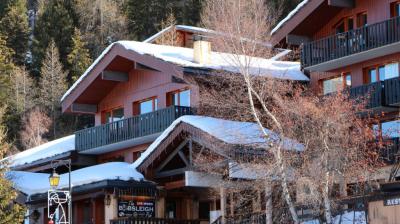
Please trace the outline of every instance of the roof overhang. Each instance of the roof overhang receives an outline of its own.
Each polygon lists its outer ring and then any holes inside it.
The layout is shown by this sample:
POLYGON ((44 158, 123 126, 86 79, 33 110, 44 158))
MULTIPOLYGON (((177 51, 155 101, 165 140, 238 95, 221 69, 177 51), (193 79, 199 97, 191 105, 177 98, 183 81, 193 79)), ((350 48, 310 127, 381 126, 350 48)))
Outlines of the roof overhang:
POLYGON ((306 67, 304 69, 311 72, 325 72, 339 68, 351 65, 369 60, 387 55, 396 53, 400 52, 400 41, 395 43, 391 44, 361 52, 343 57, 318 64, 312 66, 306 67))
POLYGON ((309 0, 304 4, 301 7, 294 10, 283 20, 275 28, 272 33, 273 46, 284 44, 299 45, 303 42, 306 42, 312 39, 312 35, 315 33, 344 8, 346 8, 354 6, 354 0, 309 0))
MULTIPOLYGON (((151 188, 153 193, 157 192, 156 191, 156 184, 152 182, 146 181, 134 181, 114 180, 105 180, 97 182, 74 187, 72 189, 72 195, 76 195, 88 193, 92 193, 98 191, 102 191, 104 194, 106 189, 115 189, 113 188, 121 189, 128 188, 137 189, 139 193, 145 189, 150 190, 151 188)), ((28 197, 27 204, 34 204, 41 203, 47 200, 47 192, 45 193, 41 193, 32 195, 28 197)))
POLYGON ((97 104, 119 83, 128 81, 129 77, 129 73, 135 70, 158 72, 162 73, 171 77, 174 76, 181 78, 183 77, 183 69, 180 67, 171 63, 160 60, 150 55, 144 55, 129 49, 127 49, 119 43, 114 43, 92 64, 81 78, 67 91, 61 102, 62 108, 62 112, 84 113, 93 114, 97 112, 97 104))

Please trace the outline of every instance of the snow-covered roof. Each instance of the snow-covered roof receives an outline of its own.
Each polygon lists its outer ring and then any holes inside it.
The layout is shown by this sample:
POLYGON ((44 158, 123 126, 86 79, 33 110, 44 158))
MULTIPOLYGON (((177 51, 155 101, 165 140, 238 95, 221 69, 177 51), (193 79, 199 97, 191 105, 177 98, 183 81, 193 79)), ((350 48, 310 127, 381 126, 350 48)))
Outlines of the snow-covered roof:
MULTIPOLYGON (((363 211, 347 211, 342 214, 336 215, 333 219, 333 224, 367 224, 365 212, 363 211)), ((308 221, 302 222, 302 224, 322 224, 317 220, 310 220, 308 221)))
POLYGON ((52 141, 46 143, 41 145, 24 151, 8 157, 3 160, 7 162, 10 167, 14 167, 22 165, 31 163, 39 160, 48 158, 75 150, 75 135, 72 135, 65 137, 52 141))
MULTIPOLYGON (((203 34, 208 33, 214 33, 215 31, 199 27, 184 25, 175 25, 175 29, 178 30, 199 34, 199 33, 203 34)), ((150 37, 143 41, 143 42, 147 43, 151 43, 156 39, 173 28, 173 26, 168 26, 170 27, 165 28, 159 32, 150 37)))
MULTIPOLYGON (((71 172, 71 179, 72 187, 74 187, 106 180, 119 180, 130 181, 128 180, 140 181, 144 180, 143 175, 137 171, 131 164, 123 162, 111 162, 109 163, 102 164, 76 170, 71 172)), ((7 179, 11 180, 14 184, 14 188, 28 195, 48 192, 46 191, 50 189, 49 180, 49 174, 20 171, 11 171, 7 173, 7 179)), ((68 173, 60 175, 60 180, 59 189, 63 189, 68 188, 68 173)))
POLYGON ((304 0, 298 4, 295 8, 294 10, 293 10, 283 19, 271 30, 271 34, 273 34, 278 30, 288 21, 296 14, 300 11, 300 9, 304 7, 309 1, 310 0, 304 0))
MULTIPOLYGON (((133 167, 138 167, 159 145, 175 128, 179 123, 186 123, 199 129, 228 144, 243 145, 250 145, 256 147, 268 147, 269 144, 264 137, 259 127, 256 123, 234 121, 215 118, 211 117, 191 115, 183 116, 174 121, 141 155, 133 164, 133 167)), ((284 139, 284 148, 287 149, 301 150, 305 147, 299 143, 289 139, 284 139)), ((270 135, 270 140, 273 141, 278 139, 277 134, 267 129, 264 130, 270 135)))
MULTIPOLYGON (((226 71, 229 72, 239 73, 239 67, 230 61, 235 56, 231 54, 216 52, 211 52, 211 58, 210 63, 204 64, 196 63, 193 58, 193 49, 181 47, 160 45, 133 41, 118 41, 108 46, 94 62, 85 72, 67 91, 62 98, 62 102, 92 70, 111 49, 115 45, 119 45, 123 47, 127 50, 133 51, 143 55, 150 55, 158 59, 184 67, 191 68, 201 68, 226 71)), ((273 78, 304 81, 308 81, 309 79, 301 70, 300 63, 296 62, 280 61, 261 58, 244 56, 239 56, 240 60, 246 61, 250 60, 250 73, 253 75, 261 75, 273 78)))

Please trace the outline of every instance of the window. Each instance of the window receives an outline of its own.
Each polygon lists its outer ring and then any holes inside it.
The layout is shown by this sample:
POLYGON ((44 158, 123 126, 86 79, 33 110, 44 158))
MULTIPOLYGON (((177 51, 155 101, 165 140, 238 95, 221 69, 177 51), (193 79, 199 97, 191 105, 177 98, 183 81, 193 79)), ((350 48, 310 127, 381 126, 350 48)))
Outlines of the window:
POLYGON ((103 124, 118 121, 124 119, 124 108, 118 108, 116 109, 115 109, 103 112, 103 117, 102 121, 103 124))
POLYGON ((345 32, 354 29, 354 19, 351 17, 346 17, 348 18, 343 18, 340 22, 335 25, 335 32, 336 34, 345 32))
POLYGON ((158 100, 156 97, 152 97, 154 98, 151 98, 133 103, 133 111, 134 115, 138 115, 152 112, 156 111, 158 108, 158 100))
POLYGON ((399 77, 399 64, 397 63, 391 63, 389 64, 376 66, 366 69, 366 74, 365 81, 364 81, 366 84, 393 78, 398 77, 399 77))
POLYGON ((336 27, 336 34, 345 32, 345 24, 343 20, 340 22, 339 23, 336 27))
POLYGON ((400 2, 393 2, 390 7, 391 9, 391 17, 396 17, 400 16, 400 2))
POLYGON ((400 120, 391 120, 393 121, 389 121, 383 122, 379 124, 375 124, 373 127, 374 132, 376 137, 378 138, 382 137, 384 139, 396 138, 400 137, 400 120))
POLYGON ((361 13, 360 12, 357 16, 357 27, 362 27, 367 25, 367 13, 365 12, 361 13))
POLYGON ((185 89, 187 90, 182 90, 169 93, 167 97, 168 97, 168 106, 173 106, 171 105, 179 106, 183 106, 190 107, 190 90, 185 89))
POLYGON ((341 76, 329 79, 323 80, 322 84, 323 90, 323 95, 339 91, 346 87, 351 87, 352 83, 351 74, 349 73, 343 73, 343 75, 341 76))
POLYGON ((346 87, 350 87, 352 86, 352 82, 351 75, 350 73, 345 73, 344 76, 345 85, 346 87))

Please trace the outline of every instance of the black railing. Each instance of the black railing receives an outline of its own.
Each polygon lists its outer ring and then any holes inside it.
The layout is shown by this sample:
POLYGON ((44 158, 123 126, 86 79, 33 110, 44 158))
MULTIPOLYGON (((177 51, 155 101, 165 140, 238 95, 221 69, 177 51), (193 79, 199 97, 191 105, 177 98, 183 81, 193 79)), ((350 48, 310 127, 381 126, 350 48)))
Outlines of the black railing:
POLYGON ((200 220, 184 220, 174 219, 154 218, 120 218, 118 219, 110 220, 110 224, 200 224, 200 220))
POLYGON ((397 77, 395 78, 388 79, 384 81, 384 85, 385 91, 384 90, 385 98, 385 103, 388 105, 394 106, 396 105, 400 105, 400 78, 397 77))
POLYGON ((226 224, 262 224, 266 223, 266 217, 265 213, 257 213, 253 214, 250 214, 242 216, 227 217, 226 220, 226 224))
POLYGON ((394 164, 400 162, 399 160, 400 158, 400 143, 399 138, 393 138, 389 139, 386 139, 382 140, 382 144, 378 147, 379 155, 380 159, 387 164, 394 164))
POLYGON ((349 96, 351 99, 355 99, 357 101, 366 101, 365 103, 366 108, 369 109, 380 107, 384 105, 384 83, 382 82, 377 82, 369 84, 351 88, 349 90, 349 96))
POLYGON ((361 27, 347 32, 341 33, 304 44, 301 49, 301 63, 303 68, 315 65, 343 57, 369 50, 375 48, 387 45, 400 41, 400 17, 395 17, 385 21, 361 27))
POLYGON ((193 110, 189 107, 176 106, 172 106, 167 108, 158 110, 154 112, 128 118, 118 121, 82 130, 75 132, 75 146, 77 151, 82 151, 99 147, 136 138, 158 133, 163 131, 177 118, 184 115, 191 115, 193 110))

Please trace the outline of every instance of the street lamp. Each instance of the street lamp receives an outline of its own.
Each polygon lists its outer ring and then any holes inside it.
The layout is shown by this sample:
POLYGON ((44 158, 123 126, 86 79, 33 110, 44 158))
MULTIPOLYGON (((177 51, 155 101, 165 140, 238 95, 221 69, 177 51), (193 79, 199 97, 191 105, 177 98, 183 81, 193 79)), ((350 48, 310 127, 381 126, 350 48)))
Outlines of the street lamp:
POLYGON ((60 177, 56 171, 54 167, 52 174, 49 177, 50 186, 53 188, 57 188, 59 184, 60 177))
POLYGON ((55 160, 51 161, 51 166, 53 170, 49 177, 49 181, 51 188, 48 192, 48 216, 53 223, 53 216, 55 215, 50 213, 50 205, 54 204, 63 211, 63 217, 65 217, 65 213, 62 204, 68 203, 68 221, 62 223, 72 224, 72 200, 71 196, 72 194, 71 171, 71 160, 70 159, 66 160, 55 160), (60 181, 60 175, 56 172, 56 168, 60 166, 64 166, 68 168, 68 178, 69 180, 68 191, 56 190, 59 185, 60 181), (60 195, 64 195, 63 197, 60 195))

